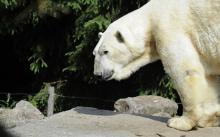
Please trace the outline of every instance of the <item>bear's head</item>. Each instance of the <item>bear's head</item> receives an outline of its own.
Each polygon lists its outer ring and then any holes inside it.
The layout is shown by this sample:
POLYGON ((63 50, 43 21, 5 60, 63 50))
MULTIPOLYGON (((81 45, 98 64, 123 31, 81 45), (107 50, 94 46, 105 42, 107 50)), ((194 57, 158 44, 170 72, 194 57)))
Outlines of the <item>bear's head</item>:
POLYGON ((140 38, 135 38, 135 37, 131 30, 128 27, 120 25, 119 27, 117 22, 111 24, 104 33, 99 33, 100 39, 93 52, 94 56, 95 54, 94 73, 95 75, 102 76, 103 79, 107 80, 114 79, 114 74, 115 74, 131 62, 138 56, 144 52, 144 45, 143 40, 138 39, 140 38), (140 46, 135 46, 138 45, 140 46))
POLYGON ((94 70, 94 74, 101 77, 106 80, 114 79, 119 80, 127 78, 134 72, 138 70, 141 67, 149 63, 154 59, 151 55, 155 49, 151 47, 152 40, 151 36, 150 23, 143 17, 137 12, 133 12, 130 14, 126 15, 109 25, 109 26, 104 33, 100 33, 100 39, 93 52, 95 57, 94 70), (139 18, 136 21, 135 18, 139 18))

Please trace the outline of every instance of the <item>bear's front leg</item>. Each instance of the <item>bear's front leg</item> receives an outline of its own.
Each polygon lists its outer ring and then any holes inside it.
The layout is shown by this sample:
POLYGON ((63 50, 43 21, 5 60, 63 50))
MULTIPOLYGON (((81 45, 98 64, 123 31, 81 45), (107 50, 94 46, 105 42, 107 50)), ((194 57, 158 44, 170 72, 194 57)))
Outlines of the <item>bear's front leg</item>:
POLYGON ((183 105, 183 116, 179 117, 171 118, 168 122, 168 126, 180 130, 191 130, 193 127, 200 126, 198 127, 216 126, 218 125, 218 123, 216 115, 220 108, 218 103, 217 86, 216 81, 217 83, 217 78, 213 76, 207 76, 197 51, 196 50, 189 39, 184 36, 180 36, 160 44, 157 49, 165 69, 165 70, 170 76, 174 83, 175 87, 177 90, 183 105))
POLYGON ((112 78, 116 79, 117 80, 122 80, 127 78, 131 76, 130 75, 137 71, 139 69, 143 66, 152 62, 156 60, 158 60, 158 55, 156 54, 151 55, 146 53, 144 53, 144 54, 137 58, 132 62, 121 69, 118 70, 114 73, 112 78))

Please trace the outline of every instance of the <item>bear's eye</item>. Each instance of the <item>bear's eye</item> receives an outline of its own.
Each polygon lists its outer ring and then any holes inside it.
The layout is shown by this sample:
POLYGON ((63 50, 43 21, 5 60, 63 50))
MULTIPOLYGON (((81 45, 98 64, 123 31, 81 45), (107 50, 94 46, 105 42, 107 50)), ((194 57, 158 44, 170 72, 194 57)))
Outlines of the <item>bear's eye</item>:
POLYGON ((120 43, 124 43, 124 39, 122 35, 118 30, 115 35, 117 39, 120 43))
POLYGON ((106 55, 107 53, 108 55, 108 51, 107 51, 102 52, 106 55))

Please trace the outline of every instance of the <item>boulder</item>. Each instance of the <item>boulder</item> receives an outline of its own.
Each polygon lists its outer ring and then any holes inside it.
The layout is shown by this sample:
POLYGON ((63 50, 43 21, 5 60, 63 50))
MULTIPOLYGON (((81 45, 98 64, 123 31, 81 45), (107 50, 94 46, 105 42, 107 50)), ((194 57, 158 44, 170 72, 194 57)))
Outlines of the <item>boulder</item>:
POLYGON ((20 123, 24 123, 35 120, 39 120, 44 118, 44 115, 35 107, 29 102, 23 100, 19 102, 18 102, 13 110, 14 114, 15 112, 17 123, 19 122, 20 123))
POLYGON ((0 111, 0 121, 6 128, 10 128, 26 123, 31 121, 43 119, 44 117, 44 115, 35 107, 30 103, 22 100, 16 104, 15 108, 11 109, 1 108, 0 111))
POLYGON ((145 96, 129 97, 124 99, 120 99, 115 102, 114 107, 117 112, 129 113, 133 114, 150 115, 166 117, 171 117, 175 115, 176 115, 178 107, 177 103, 174 102, 174 101, 158 96, 148 95, 150 96, 145 96))

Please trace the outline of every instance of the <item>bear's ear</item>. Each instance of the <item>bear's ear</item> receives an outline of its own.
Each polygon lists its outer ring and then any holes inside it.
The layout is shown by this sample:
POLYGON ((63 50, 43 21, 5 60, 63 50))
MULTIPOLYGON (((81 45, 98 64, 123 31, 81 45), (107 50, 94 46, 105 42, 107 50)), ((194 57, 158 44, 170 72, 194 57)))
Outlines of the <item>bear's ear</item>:
POLYGON ((118 41, 118 42, 122 43, 126 42, 124 40, 124 38, 120 31, 117 31, 115 35, 115 36, 118 41))
POLYGON ((123 43, 127 46, 129 47, 133 45, 134 45, 134 37, 130 30, 127 28, 122 27, 120 28, 115 32, 115 36, 118 41, 118 42, 123 43))
POLYGON ((133 54, 135 55, 133 56, 138 56, 143 53, 144 49, 145 48, 141 49, 143 48, 140 49, 138 45, 137 47, 137 42, 139 42, 135 40, 135 36, 129 28, 125 27, 121 27, 115 32, 115 36, 118 41, 119 42, 124 44, 132 53, 133 54))
POLYGON ((103 32, 99 32, 98 35, 99 39, 100 38, 103 36, 103 32))

